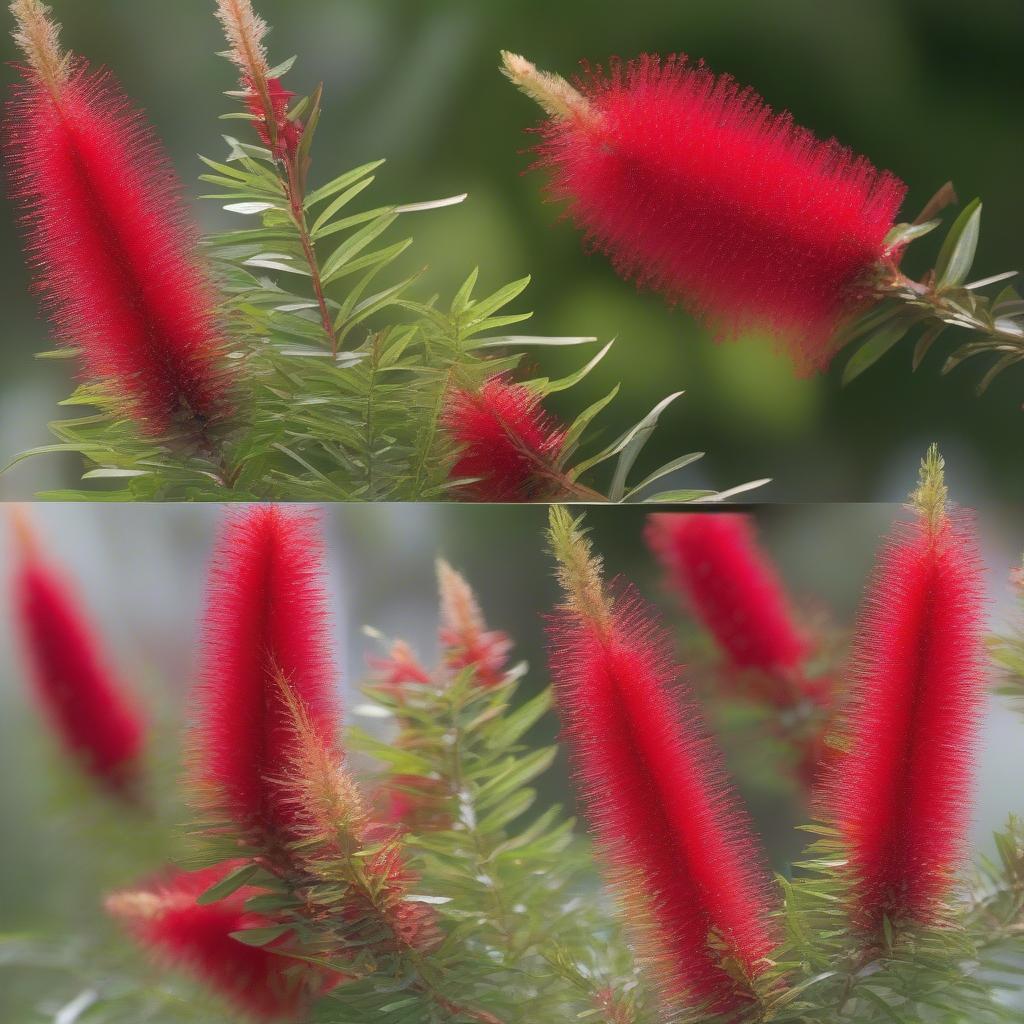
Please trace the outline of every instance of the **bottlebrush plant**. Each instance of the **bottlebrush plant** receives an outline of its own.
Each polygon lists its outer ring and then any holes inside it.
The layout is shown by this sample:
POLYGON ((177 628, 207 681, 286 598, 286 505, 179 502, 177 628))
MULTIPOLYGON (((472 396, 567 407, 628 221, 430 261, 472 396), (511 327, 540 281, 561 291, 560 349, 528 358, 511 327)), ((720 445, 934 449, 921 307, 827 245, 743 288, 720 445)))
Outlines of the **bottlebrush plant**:
POLYGON ((844 384, 859 375, 909 334, 915 334, 914 370, 948 327, 959 329, 961 340, 942 365, 943 374, 978 354, 996 357, 980 382, 979 393, 1002 371, 1024 359, 1024 303, 1008 281, 1016 271, 969 282, 980 233, 981 201, 967 203, 944 238, 935 266, 918 282, 899 269, 906 246, 940 226, 939 212, 957 199, 950 183, 944 186, 912 222, 896 222, 906 188, 892 173, 880 171, 833 139, 821 142, 786 114, 775 114, 755 92, 685 56, 643 56, 629 62, 612 61, 608 69, 587 66, 574 82, 538 69, 523 56, 503 53, 504 75, 545 110, 535 164, 550 172, 549 197, 567 203, 567 212, 590 246, 608 255, 618 273, 695 313, 720 338, 755 329, 772 335, 802 373, 821 371, 844 349, 853 349, 843 371, 844 384), (992 298, 981 290, 999 282, 1005 287, 992 298))
MULTIPOLYGON (((530 377, 520 367, 528 346, 592 344, 596 338, 541 338, 506 333, 530 315, 509 309, 530 281, 524 278, 481 297, 474 270, 450 301, 416 295, 417 278, 398 267, 413 239, 383 240, 395 222, 464 201, 465 194, 437 201, 367 206, 361 201, 382 161, 365 164, 316 184, 312 161, 323 88, 300 99, 283 82, 296 58, 272 68, 265 47, 266 26, 247 0, 217 0, 237 84, 228 94, 237 108, 224 116, 240 126, 224 160, 205 159, 207 197, 253 225, 200 238, 184 209, 179 185, 154 133, 108 73, 63 50, 57 26, 40 0, 12 0, 16 39, 26 61, 5 125, 12 195, 22 211, 30 260, 60 347, 46 356, 74 359, 82 383, 63 405, 82 413, 50 424, 58 441, 18 457, 69 451, 83 457, 87 481, 103 481, 102 489, 65 492, 50 497, 148 499, 426 500, 450 497, 481 500, 578 499, 622 501, 650 495, 656 481, 701 457, 687 454, 634 483, 629 479, 638 457, 673 395, 603 448, 591 441, 591 423, 615 399, 618 387, 567 424, 555 424, 541 408, 545 397, 581 382, 610 350, 607 344, 580 369, 564 378, 530 377), (592 480, 607 462, 614 465, 603 491, 592 480)), ((714 492, 690 489, 657 494, 662 501, 715 497, 714 492)))
MULTIPOLYGON (((191 701, 185 792, 195 811, 185 836, 167 837, 168 865, 145 863, 104 898, 121 940, 47 937, 7 936, 0 944, 0 964, 46 971, 39 998, 90 1024, 232 1020, 366 1024, 560 1024, 573 1019, 622 1024, 726 1024, 1016 1021, 1024 1004, 1024 829, 1015 818, 996 838, 998 860, 968 871, 964 858, 978 707, 985 688, 979 566, 969 523, 946 499, 941 460, 931 452, 908 510, 882 548, 855 637, 828 740, 831 759, 815 797, 810 850, 773 880, 762 867, 761 845, 704 720, 734 693, 698 685, 703 666, 677 667, 660 618, 628 584, 609 583, 582 521, 555 505, 547 538, 565 596, 548 618, 551 689, 531 684, 507 634, 490 626, 467 580, 440 561, 438 651, 432 659, 374 631, 368 684, 342 730, 323 577, 324 559, 315 513, 271 506, 235 510, 225 524, 210 573, 201 681, 191 701), (533 741, 533 729, 555 708, 590 840, 561 807, 538 798, 538 782, 556 764, 557 748, 533 741)), ((752 608, 764 589, 749 571, 737 577, 752 608)), ((729 528, 750 569, 752 533, 729 528)), ((655 518, 651 531, 672 532, 672 523, 655 518)))

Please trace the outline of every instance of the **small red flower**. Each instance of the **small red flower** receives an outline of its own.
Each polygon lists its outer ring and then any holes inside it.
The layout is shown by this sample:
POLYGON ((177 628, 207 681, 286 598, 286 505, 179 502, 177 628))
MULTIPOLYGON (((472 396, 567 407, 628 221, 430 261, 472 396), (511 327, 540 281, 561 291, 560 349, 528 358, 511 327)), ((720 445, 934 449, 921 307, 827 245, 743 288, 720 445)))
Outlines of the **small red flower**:
POLYGON ((168 967, 186 971, 249 1018, 261 1021, 294 1021, 315 996, 323 994, 344 980, 343 976, 312 967, 287 955, 288 933, 266 946, 250 946, 231 936, 236 932, 276 926, 273 920, 245 910, 245 901, 261 891, 246 886, 214 904, 200 905, 195 901, 238 864, 227 863, 199 871, 172 873, 139 891, 118 893, 107 898, 107 911, 120 920, 156 961, 168 967))
POLYGON ((619 273, 680 303, 722 335, 731 336, 750 330, 765 330, 785 339, 798 367, 811 371, 826 366, 834 352, 829 342, 839 320, 863 299, 872 268, 887 256, 884 241, 906 192, 903 183, 833 141, 821 142, 785 114, 774 114, 755 92, 680 55, 664 58, 646 55, 625 65, 613 62, 607 74, 588 70, 576 86, 584 94, 575 101, 587 113, 549 118, 541 128, 540 164, 551 171, 551 197, 568 202, 568 212, 591 246, 608 255, 619 273))
POLYGON ((954 884, 954 873, 965 851, 976 740, 984 696, 984 655, 981 565, 970 523, 960 515, 943 514, 933 523, 922 513, 915 522, 898 524, 881 551, 857 632, 853 679, 857 696, 850 722, 851 749, 838 759, 831 791, 835 817, 849 850, 855 918, 865 929, 880 930, 884 916, 893 922, 931 922, 954 884))
POLYGON ((275 155, 283 159, 292 158, 296 153, 303 134, 303 126, 288 117, 289 102, 295 97, 295 93, 285 89, 280 79, 271 77, 267 82, 269 98, 273 111, 275 130, 273 140, 262 98, 251 80, 246 82, 247 93, 246 104, 255 119, 254 123, 260 139, 269 148, 273 141, 275 155))
POLYGON ((156 136, 106 71, 94 72, 78 61, 63 80, 49 88, 35 72, 27 71, 8 108, 6 130, 13 196, 21 204, 29 257, 37 272, 37 286, 61 344, 77 349, 85 379, 106 384, 145 432, 161 434, 178 422, 193 434, 226 411, 225 345, 216 316, 217 296, 197 254, 198 237, 180 195, 180 186, 156 136))
POLYGON ((507 634, 500 631, 488 630, 476 597, 465 579, 443 561, 439 561, 438 571, 442 621, 439 634, 445 664, 450 671, 458 672, 467 668, 473 669, 476 678, 483 686, 495 686, 505 678, 507 662, 512 643, 507 634))
POLYGON ((460 487, 462 494, 478 501, 503 502, 539 501, 559 494, 565 482, 558 463, 564 444, 565 434, 541 408, 539 397, 527 386, 512 382, 504 374, 490 378, 478 391, 454 389, 449 392, 442 422, 461 451, 450 473, 451 478, 472 480, 460 487))
POLYGON ((66 578, 40 557, 34 541, 25 533, 13 582, 15 611, 38 700, 55 733, 74 760, 102 786, 121 797, 136 797, 141 783, 141 760, 146 730, 139 711, 111 667, 97 635, 66 578))
POLYGON ((789 601, 773 565, 757 543, 751 518, 740 514, 667 514, 651 515, 646 535, 649 545, 666 570, 670 584, 688 608, 715 639, 734 673, 754 671, 768 679, 759 695, 777 706, 791 706, 809 689, 801 674, 812 645, 795 625, 789 601))
POLYGON ((391 693, 400 698, 408 685, 421 686, 430 684, 431 680, 429 672, 420 664, 411 648, 403 641, 394 641, 386 657, 368 657, 368 663, 373 675, 373 684, 391 693))
POLYGON ((228 816, 258 844, 296 837, 300 812, 284 776, 301 758, 293 719, 280 690, 282 678, 298 700, 319 745, 340 763, 335 675, 328 634, 327 600, 323 580, 323 550, 314 515, 265 505, 231 513, 223 530, 210 574, 205 630, 204 674, 198 691, 193 760, 195 776, 203 801, 228 816))

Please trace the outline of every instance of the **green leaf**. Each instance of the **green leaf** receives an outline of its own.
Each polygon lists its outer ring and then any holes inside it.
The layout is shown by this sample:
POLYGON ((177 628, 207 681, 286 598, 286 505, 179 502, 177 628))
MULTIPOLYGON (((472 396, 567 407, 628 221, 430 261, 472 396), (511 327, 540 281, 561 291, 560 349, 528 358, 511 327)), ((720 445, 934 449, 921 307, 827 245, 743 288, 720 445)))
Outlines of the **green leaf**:
POLYGON ((586 409, 575 419, 566 432, 564 440, 564 449, 568 450, 576 444, 594 418, 616 397, 620 389, 620 385, 616 384, 607 395, 595 402, 586 409))
POLYGON ((973 263, 979 238, 982 204, 980 199, 975 199, 965 207, 952 226, 941 247, 936 266, 936 289, 958 287, 966 281, 973 263))
POLYGON ((304 204, 307 209, 345 189, 360 179, 365 177, 384 164, 384 159, 369 162, 344 173, 308 195, 304 204))
POLYGON ((679 504, 705 500, 714 496, 716 492, 709 490, 674 490, 655 494, 643 500, 644 504, 679 504))
POLYGON ((229 933, 230 937, 247 946, 258 947, 266 946, 292 930, 290 925, 248 929, 229 933))
POLYGON ((929 233, 941 224, 941 218, 936 218, 923 223, 914 224, 908 223, 903 223, 895 225, 886 236, 883 244, 888 249, 908 244, 912 241, 929 233))
POLYGON ((560 379, 552 380, 541 378, 528 382, 527 386, 545 396, 554 393, 570 389, 584 379, 603 360, 614 344, 616 339, 613 338, 593 357, 580 369, 560 379))
POLYGON ((656 405, 629 433, 626 441, 621 450, 609 492, 609 499, 614 502, 621 501, 624 495, 628 476, 639 455, 656 428, 661 413, 677 398, 681 396, 682 391, 669 396, 656 405))
POLYGON ((922 334, 915 345, 912 363, 912 370, 917 370, 935 342, 945 329, 945 324, 940 323, 928 327, 922 334))
POLYGON ((671 473, 679 470, 703 458, 706 453, 698 452, 681 456, 673 460, 656 470, 641 482, 626 493, 623 499, 627 501, 635 497, 653 483, 671 473))
POLYGON ((202 893, 196 900, 197 904, 203 906, 215 903, 230 895, 246 884, 260 869, 257 864, 245 864, 231 871, 223 878, 202 893))
POLYGON ((909 319, 898 318, 881 329, 861 345, 845 365, 842 376, 842 385, 846 386, 875 363, 906 335, 912 325, 909 319))

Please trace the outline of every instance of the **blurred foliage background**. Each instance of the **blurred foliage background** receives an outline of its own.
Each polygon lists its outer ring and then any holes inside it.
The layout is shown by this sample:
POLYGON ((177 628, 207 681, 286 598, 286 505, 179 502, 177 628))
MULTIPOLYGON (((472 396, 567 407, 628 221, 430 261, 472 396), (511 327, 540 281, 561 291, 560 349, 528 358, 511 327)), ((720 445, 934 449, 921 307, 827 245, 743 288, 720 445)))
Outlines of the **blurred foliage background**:
MULTIPOLYGON (((156 822, 124 816, 71 778, 31 700, 12 623, 8 579, 0 587, 0 823, 0 933, 103 929, 98 894, 153 871, 182 848, 187 813, 180 801, 181 743, 198 663, 206 568, 223 511, 209 506, 94 506, 36 505, 30 512, 43 546, 72 578, 126 685, 138 690, 154 722, 153 773, 158 779, 156 822)), ((544 540, 545 509, 453 506, 351 505, 324 511, 330 598, 347 719, 376 732, 388 724, 360 716, 358 687, 366 675, 366 656, 380 649, 362 630, 364 624, 409 641, 428 665, 436 660, 437 603, 433 559, 443 555, 473 583, 491 628, 506 630, 516 643, 512 657, 529 662, 524 696, 547 684, 543 617, 559 598, 544 540)), ((899 512, 897 506, 832 504, 763 508, 757 514, 762 542, 779 567, 799 614, 843 640, 854 619, 879 541, 899 512)), ((785 871, 804 839, 793 827, 808 814, 768 746, 751 740, 751 734, 728 730, 720 734, 738 784, 777 869, 785 871)), ((1002 699, 991 699, 985 719, 972 818, 972 844, 990 851, 992 831, 1021 808, 1019 781, 1024 770, 1023 723, 1002 699)), ((668 593, 642 539, 645 513, 632 509, 594 509, 586 515, 610 576, 623 574, 661 611, 685 658, 694 650, 695 628, 668 593)), ((979 516, 991 628, 1005 628, 1014 607, 1007 576, 1024 546, 1024 531, 1015 508, 992 506, 979 516)), ((572 802, 564 754, 541 780, 542 806, 553 799, 572 802)), ((24 975, 0 971, 0 1020, 6 998, 15 1007, 24 975)), ((538 746, 557 735, 557 721, 549 715, 528 739, 538 746)), ((9 538, 0 534, 0 559, 10 560, 9 538)))
MULTIPOLYGON (((482 267, 482 289, 531 273, 535 282, 522 301, 537 314, 529 329, 538 334, 592 334, 620 339, 603 366, 555 407, 569 417, 622 380, 616 429, 634 422, 670 390, 686 389, 645 454, 654 465, 692 449, 710 453, 680 486, 727 486, 766 475, 776 481, 759 496, 787 500, 898 500, 926 443, 934 438, 963 469, 966 497, 1024 498, 1018 456, 1024 369, 1005 373, 982 400, 973 395, 981 369, 965 366, 942 379, 940 351, 911 376, 909 345, 901 345, 846 390, 839 387, 840 362, 824 377, 799 380, 762 339, 717 346, 685 315, 617 280, 603 258, 584 255, 575 232, 540 197, 541 175, 523 174, 535 111, 496 71, 499 47, 522 51, 543 66, 571 75, 578 60, 682 50, 734 75, 823 136, 832 135, 900 175, 911 187, 904 213, 912 219, 939 185, 952 178, 964 200, 980 194, 986 202, 976 274, 983 276, 1019 266, 1024 213, 1021 193, 1024 7, 1019 0, 773 0, 691 0, 687 2, 593 0, 261 0, 256 4, 273 26, 272 58, 302 55, 287 84, 302 93, 323 79, 327 94, 315 172, 319 181, 379 155, 389 158, 367 202, 415 201, 469 190, 467 204, 411 222, 418 239, 406 260, 430 265, 429 285, 449 294, 475 264, 482 267)), ((217 115, 230 107, 220 92, 233 86, 231 68, 212 54, 223 47, 210 0, 92 0, 88 4, 53 0, 69 45, 112 68, 157 125, 194 196, 199 153, 222 157, 217 115)), ((48 346, 31 297, 10 212, 0 222, 0 301, 6 314, 0 357, 0 455, 48 441, 45 424, 68 391, 65 364, 37 363, 31 354, 48 346)), ((76 464, 55 458, 21 466, 0 480, 0 493, 18 497, 76 480, 76 464)), ((544 350, 542 367, 553 374, 578 364, 579 351, 544 350)), ((928 266, 937 244, 929 237, 909 259, 911 271, 928 266)), ((224 224, 227 216, 210 203, 196 206, 205 226, 224 224)))

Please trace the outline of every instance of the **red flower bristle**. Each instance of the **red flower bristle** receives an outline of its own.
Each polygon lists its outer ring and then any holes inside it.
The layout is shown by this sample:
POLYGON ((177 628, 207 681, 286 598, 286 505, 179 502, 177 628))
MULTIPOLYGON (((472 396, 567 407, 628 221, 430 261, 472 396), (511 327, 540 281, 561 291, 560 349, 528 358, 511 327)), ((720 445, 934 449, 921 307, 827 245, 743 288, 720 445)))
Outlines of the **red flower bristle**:
POLYGON ((141 786, 141 761, 146 731, 140 712, 112 670, 100 640, 68 581, 57 569, 43 561, 32 545, 26 545, 14 574, 15 610, 38 701, 65 749, 79 765, 103 787, 121 797, 135 799, 141 786))
POLYGON ((339 718, 334 669, 328 636, 327 599, 323 579, 323 549, 315 515, 266 505, 232 513, 223 529, 210 575, 204 639, 205 651, 203 678, 199 689, 193 753, 195 780, 203 798, 260 844, 295 837, 300 808, 296 807, 283 775, 299 757, 297 732, 279 687, 283 678, 300 703, 319 742, 340 761, 337 745, 339 718))
POLYGON ((199 435, 208 421, 225 412, 227 382, 223 360, 225 345, 217 323, 215 291, 198 258, 197 235, 181 198, 179 184, 155 134, 106 71, 94 72, 78 61, 55 96, 33 72, 27 72, 8 106, 6 129, 13 197, 22 204, 28 253, 37 273, 37 285, 59 341, 78 350, 84 379, 105 383, 147 433, 163 433, 177 423, 199 435))
POLYGON ((651 515, 646 533, 649 545, 665 569, 671 586, 699 622, 710 632, 732 669, 739 672, 754 670, 768 677, 761 696, 778 706, 792 705, 809 689, 802 679, 802 667, 812 649, 808 639, 795 624, 788 599, 776 570, 757 542, 751 518, 741 514, 667 514, 651 515))
POLYGON ((837 759, 831 793, 836 822, 848 847, 855 919, 866 929, 880 929, 884 916, 894 922, 931 922, 939 912, 965 850, 976 737, 984 699, 983 596, 979 557, 970 523, 960 513, 933 524, 924 518, 897 526, 881 551, 857 631, 853 679, 857 695, 850 718, 851 750, 837 759))
POLYGON ((721 758, 699 724, 701 718, 691 699, 676 692, 677 669, 671 662, 665 636, 635 594, 628 590, 615 601, 605 624, 567 607, 557 613, 550 627, 550 660, 556 696, 586 811, 632 924, 636 924, 667 999, 687 998, 724 1013, 747 1003, 750 987, 726 969, 726 960, 734 961, 748 979, 758 976, 773 945, 766 884, 759 851, 748 821, 724 775, 721 758))
POLYGON ((904 196, 904 184, 832 140, 821 142, 785 114, 774 114, 757 94, 681 55, 664 58, 647 54, 625 65, 613 62, 606 76, 598 68, 577 82, 592 116, 551 118, 543 125, 539 164, 551 170, 551 196, 568 202, 568 212, 591 246, 608 255, 618 273, 683 305, 724 337, 762 329, 784 340, 799 369, 814 370, 826 366, 834 352, 829 342, 839 320, 864 298, 865 279, 886 255, 885 240, 904 196))
POLYGON ((489 378, 478 391, 455 388, 449 392, 442 420, 444 426, 461 450, 450 473, 451 479, 470 479, 474 481, 460 486, 461 494, 478 501, 503 502, 535 501, 558 495, 564 482, 557 464, 566 434, 541 408, 539 396, 529 388, 499 375, 489 378))
POLYGON ((186 971, 248 1018, 263 1021, 295 1021, 310 1001, 344 980, 344 976, 314 968, 287 956, 287 933, 269 946, 250 946, 231 936, 235 932, 275 926, 276 921, 245 910, 245 900, 260 894, 260 890, 245 886, 213 904, 201 905, 196 900, 237 865, 228 863, 194 872, 174 872, 138 892, 116 893, 107 899, 108 912, 120 920, 159 964, 186 971))

